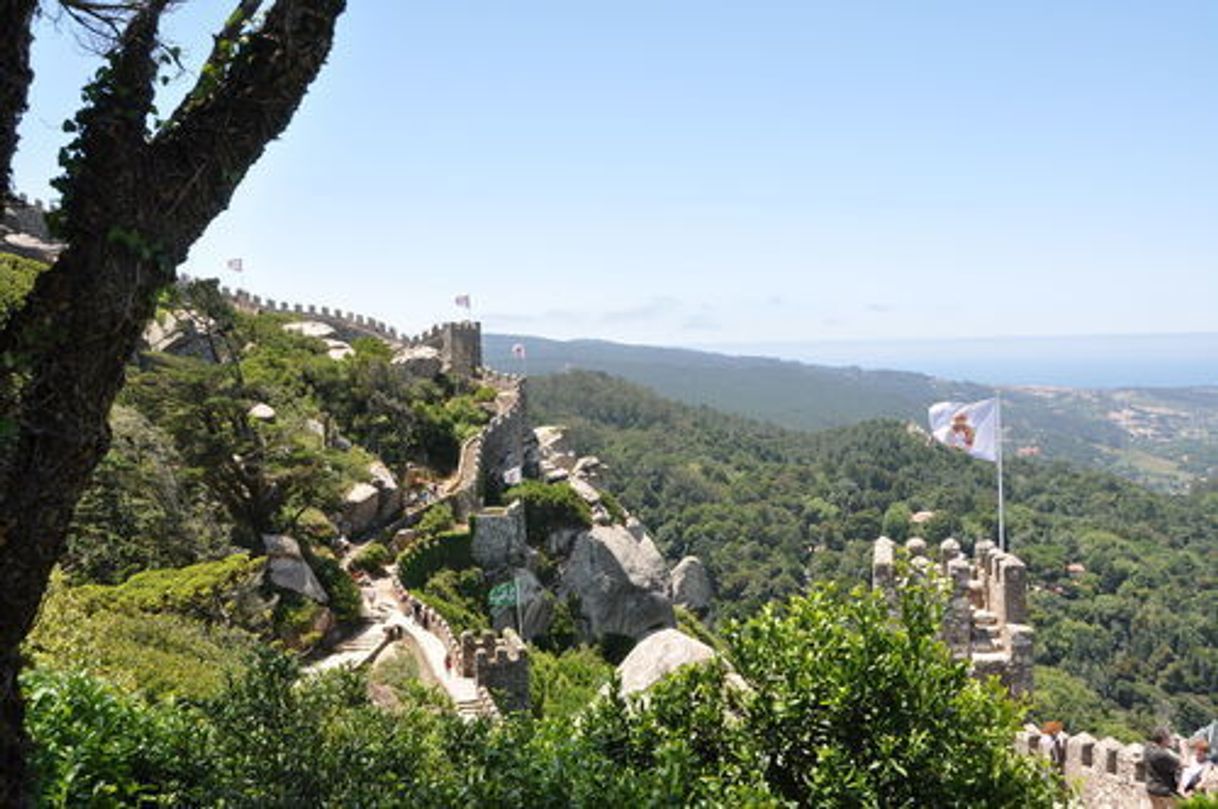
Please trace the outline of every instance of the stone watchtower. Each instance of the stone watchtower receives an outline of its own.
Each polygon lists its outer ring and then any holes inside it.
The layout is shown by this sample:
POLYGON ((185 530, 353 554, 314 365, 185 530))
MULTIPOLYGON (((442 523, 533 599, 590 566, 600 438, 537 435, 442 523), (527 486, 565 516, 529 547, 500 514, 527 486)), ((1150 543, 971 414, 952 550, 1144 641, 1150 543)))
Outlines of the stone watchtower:
POLYGON ((997 550, 992 541, 977 542, 972 560, 963 555, 959 542, 949 538, 941 543, 934 558, 928 555, 926 542, 919 538, 910 539, 902 548, 885 536, 875 542, 873 554, 873 586, 892 594, 901 583, 896 570, 897 558, 905 557, 914 576, 936 568, 946 579, 949 586, 949 600, 943 619, 942 637, 957 658, 970 660, 975 677, 997 676, 1014 697, 1029 694, 1033 688, 1032 629, 1028 623, 1026 567, 1017 556, 997 550))
POLYGON ((499 708, 508 711, 526 711, 531 707, 530 684, 530 665, 528 648, 511 628, 504 630, 501 636, 497 636, 493 631, 487 630, 479 634, 467 630, 460 636, 460 672, 463 677, 473 677, 477 685, 488 689, 494 696, 499 708))

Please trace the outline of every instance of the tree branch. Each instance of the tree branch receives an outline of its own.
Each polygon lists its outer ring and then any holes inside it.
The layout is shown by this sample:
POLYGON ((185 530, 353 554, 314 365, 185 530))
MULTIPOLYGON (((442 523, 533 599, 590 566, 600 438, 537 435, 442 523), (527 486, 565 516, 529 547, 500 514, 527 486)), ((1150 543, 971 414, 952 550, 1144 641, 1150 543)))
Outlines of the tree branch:
MULTIPOLYGON (((216 72, 204 78, 171 117, 166 127, 152 140, 151 169, 164 200, 174 200, 173 216, 163 217, 169 243, 191 243, 217 214, 226 208, 237 185, 264 150, 267 143, 281 135, 330 52, 336 21, 346 5, 345 0, 277 0, 260 27, 231 45, 220 61, 209 61, 216 72)), ((245 23, 237 18, 258 4, 242 1, 228 25, 236 30, 245 23)))

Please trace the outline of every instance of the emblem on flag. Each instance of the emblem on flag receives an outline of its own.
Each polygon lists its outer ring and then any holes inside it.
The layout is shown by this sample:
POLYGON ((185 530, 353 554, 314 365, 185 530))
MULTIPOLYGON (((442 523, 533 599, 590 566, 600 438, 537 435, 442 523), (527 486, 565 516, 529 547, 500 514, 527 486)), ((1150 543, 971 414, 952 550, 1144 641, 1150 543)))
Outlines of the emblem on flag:
POLYGON ((460 294, 455 297, 454 302, 456 306, 466 309, 467 311, 471 309, 471 299, 469 294, 460 294))
POLYGON ((972 456, 991 461, 997 461, 999 446, 997 399, 987 399, 972 403, 948 402, 936 403, 929 408, 929 421, 932 434, 937 441, 950 447, 961 450, 972 456))

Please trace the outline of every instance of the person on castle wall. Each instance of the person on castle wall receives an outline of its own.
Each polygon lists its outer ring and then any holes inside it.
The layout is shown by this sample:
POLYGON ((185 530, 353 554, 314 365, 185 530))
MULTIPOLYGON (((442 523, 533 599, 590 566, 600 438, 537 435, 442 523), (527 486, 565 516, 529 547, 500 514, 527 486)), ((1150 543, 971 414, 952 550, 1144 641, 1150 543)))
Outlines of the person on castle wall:
POLYGON ((1064 730, 1064 726, 1062 722, 1054 720, 1046 722, 1041 729, 1041 738, 1040 743, 1042 752, 1059 772, 1064 772, 1065 767, 1068 737, 1064 730))
POLYGON ((1166 727, 1160 727, 1155 729, 1145 747, 1146 789, 1152 809, 1170 809, 1176 805, 1177 789, 1181 764, 1179 759, 1171 750, 1172 734, 1166 727))
POLYGON ((1193 756, 1193 760, 1186 764, 1180 774, 1178 792, 1185 797, 1190 797, 1196 794, 1218 794, 1218 769, 1209 758, 1209 743, 1204 739, 1194 739, 1189 742, 1193 756))

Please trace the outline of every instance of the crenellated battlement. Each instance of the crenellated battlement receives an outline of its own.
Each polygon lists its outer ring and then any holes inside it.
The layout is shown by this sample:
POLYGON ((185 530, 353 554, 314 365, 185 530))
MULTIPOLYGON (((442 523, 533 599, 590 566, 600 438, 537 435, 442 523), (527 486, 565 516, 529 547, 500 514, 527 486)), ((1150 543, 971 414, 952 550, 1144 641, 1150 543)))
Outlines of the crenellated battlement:
POLYGON ((956 657, 970 661, 974 677, 997 676, 1014 696, 1026 695, 1032 691, 1033 629, 1028 625, 1026 567, 1018 557, 998 550, 991 541, 977 542, 972 560, 963 554, 959 541, 950 538, 942 541, 933 559, 923 538, 912 538, 902 548, 885 536, 875 541, 872 565, 873 587, 885 591, 893 601, 901 583, 897 562, 902 559, 907 562, 913 575, 922 575, 936 569, 948 585, 948 601, 944 613, 941 636, 956 657))
POLYGON ((461 653, 460 658, 462 676, 472 677, 479 686, 499 694, 501 707, 507 710, 526 710, 530 707, 529 674, 530 658, 528 648, 515 631, 507 627, 500 636, 489 630, 478 633, 463 631, 460 640, 461 653))
MULTIPOLYGON (((1111 737, 1098 740, 1086 732, 1067 737, 1063 770, 1068 785, 1077 792, 1084 806, 1102 809, 1148 809, 1151 805, 1146 790, 1146 751, 1142 744, 1125 744, 1111 737)), ((1018 752, 1033 755, 1048 756, 1048 741, 1035 726, 1029 725, 1017 734, 1015 744, 1018 752)))

